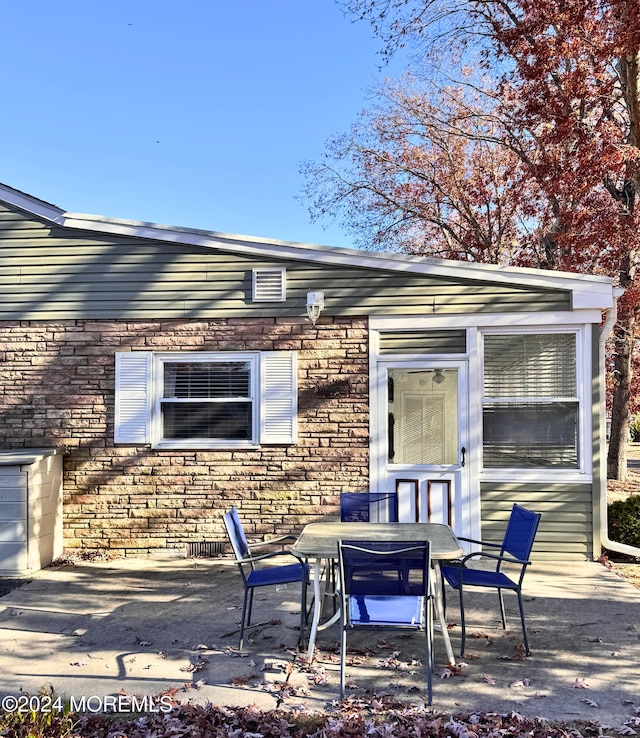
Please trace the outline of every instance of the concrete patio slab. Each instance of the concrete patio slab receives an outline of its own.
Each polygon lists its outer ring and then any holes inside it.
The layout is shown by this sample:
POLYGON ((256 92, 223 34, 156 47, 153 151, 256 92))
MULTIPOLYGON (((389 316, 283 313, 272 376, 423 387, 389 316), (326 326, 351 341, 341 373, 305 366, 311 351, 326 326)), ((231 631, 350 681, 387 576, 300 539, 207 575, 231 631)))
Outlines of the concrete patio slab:
MULTIPOLYGON (((320 632, 312 665, 298 649, 299 586, 256 592, 253 623, 242 654, 236 649, 243 588, 234 562, 229 559, 170 559, 129 559, 51 567, 34 575, 33 581, 0 598, 0 696, 12 698, 22 691, 33 695, 48 684, 59 694, 98 706, 105 695, 172 695, 179 700, 213 704, 324 711, 338 699, 338 626, 320 632)), ((505 594, 509 627, 502 631, 495 594, 473 593, 469 596, 467 653, 455 669, 448 669, 441 638, 436 634, 433 708, 447 712, 478 711, 516 712, 556 720, 592 720, 604 725, 619 725, 640 716, 640 591, 600 564, 591 562, 543 563, 534 564, 525 581, 525 603, 532 655, 523 657, 516 600, 505 594)), ((348 677, 349 695, 384 693, 415 703, 424 700, 424 668, 420 662, 423 642, 419 635, 380 634, 350 637, 348 677)), ((454 649, 459 649, 459 615, 455 593, 449 592, 448 620, 454 649)))

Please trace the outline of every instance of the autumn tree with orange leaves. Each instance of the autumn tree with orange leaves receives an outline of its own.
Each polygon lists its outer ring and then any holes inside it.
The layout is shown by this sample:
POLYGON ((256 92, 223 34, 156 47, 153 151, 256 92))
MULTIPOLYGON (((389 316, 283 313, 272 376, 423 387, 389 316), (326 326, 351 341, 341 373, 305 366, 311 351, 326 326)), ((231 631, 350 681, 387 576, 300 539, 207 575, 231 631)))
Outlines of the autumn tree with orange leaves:
POLYGON ((339 216, 361 245, 440 257, 611 275, 623 289, 611 350, 611 424, 607 476, 625 480, 629 414, 633 404, 632 358, 637 341, 640 286, 636 272, 640 250, 640 217, 636 200, 640 187, 640 0, 461 0, 449 6, 440 0, 349 0, 343 4, 348 12, 370 22, 384 43, 383 54, 392 54, 400 46, 410 46, 414 56, 410 75, 381 89, 375 107, 363 113, 350 132, 330 140, 324 160, 305 165, 314 217, 339 216))

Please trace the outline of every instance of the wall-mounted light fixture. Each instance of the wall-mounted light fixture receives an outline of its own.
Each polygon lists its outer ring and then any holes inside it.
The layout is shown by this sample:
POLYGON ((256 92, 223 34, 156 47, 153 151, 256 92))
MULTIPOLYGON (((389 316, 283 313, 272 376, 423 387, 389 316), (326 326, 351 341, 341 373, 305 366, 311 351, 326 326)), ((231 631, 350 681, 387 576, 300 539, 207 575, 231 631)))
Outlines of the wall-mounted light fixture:
POLYGON ((309 318, 314 326, 321 313, 324 308, 324 293, 317 291, 309 291, 307 294, 306 311, 309 318))

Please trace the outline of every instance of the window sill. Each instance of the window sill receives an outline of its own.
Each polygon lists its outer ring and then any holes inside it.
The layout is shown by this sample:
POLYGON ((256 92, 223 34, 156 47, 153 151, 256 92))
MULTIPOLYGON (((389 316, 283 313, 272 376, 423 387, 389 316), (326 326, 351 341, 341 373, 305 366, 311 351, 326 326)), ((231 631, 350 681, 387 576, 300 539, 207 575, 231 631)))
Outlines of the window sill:
POLYGON ((593 482, 593 474, 574 469, 544 468, 528 469, 519 468, 482 471, 479 476, 481 482, 517 483, 521 482, 544 483, 576 483, 589 484, 593 482))
POLYGON ((249 442, 206 442, 194 440, 195 441, 171 442, 166 441, 151 445, 154 450, 255 450, 260 448, 260 444, 249 442))

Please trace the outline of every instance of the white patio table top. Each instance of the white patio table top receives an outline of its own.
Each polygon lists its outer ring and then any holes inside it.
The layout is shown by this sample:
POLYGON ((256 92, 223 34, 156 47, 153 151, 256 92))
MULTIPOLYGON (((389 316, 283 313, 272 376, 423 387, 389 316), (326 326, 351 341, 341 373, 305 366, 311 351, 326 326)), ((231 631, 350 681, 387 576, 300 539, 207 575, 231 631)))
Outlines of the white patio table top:
POLYGON ((313 523, 306 525, 291 551, 303 559, 315 559, 314 576, 314 610, 308 646, 308 658, 310 662, 313 658, 317 630, 327 627, 336 621, 340 614, 338 613, 325 623, 320 624, 322 605, 320 590, 320 573, 322 560, 336 560, 338 556, 338 540, 403 542, 414 541, 429 541, 434 570, 433 585, 434 599, 448 657, 451 664, 455 662, 446 624, 441 588, 439 584, 439 561, 457 558, 464 553, 450 525, 435 523, 377 523, 344 522, 332 521, 313 523))

